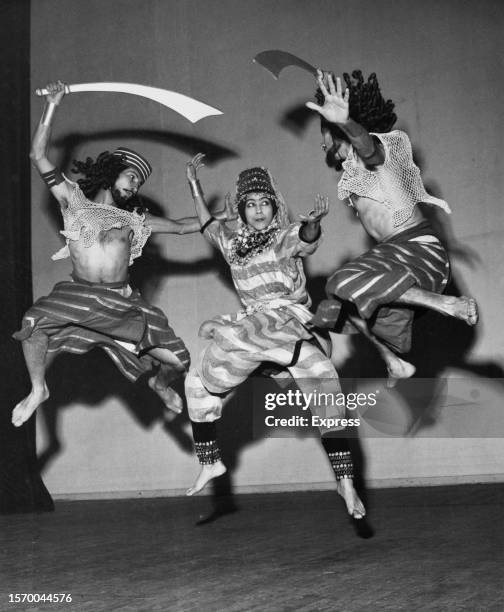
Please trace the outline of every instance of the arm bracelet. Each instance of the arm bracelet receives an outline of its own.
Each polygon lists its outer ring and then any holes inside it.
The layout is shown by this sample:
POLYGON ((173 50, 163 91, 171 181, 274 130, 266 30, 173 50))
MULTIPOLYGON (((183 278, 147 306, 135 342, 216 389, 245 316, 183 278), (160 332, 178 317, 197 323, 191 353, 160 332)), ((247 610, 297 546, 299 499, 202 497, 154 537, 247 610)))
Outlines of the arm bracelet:
POLYGON ((198 180, 194 180, 196 181, 190 181, 189 183, 191 191, 192 197, 194 198, 199 197, 203 197, 203 193, 201 187, 201 186, 198 180))
POLYGON ((207 227, 214 221, 216 221, 216 220, 213 216, 209 216, 211 217, 202 225, 199 232, 203 234, 207 227))
POLYGON ((55 168, 47 172, 41 174, 41 177, 50 189, 51 188, 63 182, 64 179, 59 169, 55 168))
POLYGON ((306 222, 302 223, 299 229, 298 236, 302 241, 306 243, 311 244, 315 242, 320 238, 322 231, 320 224, 318 225, 318 229, 316 234, 314 238, 312 239, 307 239, 304 235, 304 230, 306 226, 306 222))

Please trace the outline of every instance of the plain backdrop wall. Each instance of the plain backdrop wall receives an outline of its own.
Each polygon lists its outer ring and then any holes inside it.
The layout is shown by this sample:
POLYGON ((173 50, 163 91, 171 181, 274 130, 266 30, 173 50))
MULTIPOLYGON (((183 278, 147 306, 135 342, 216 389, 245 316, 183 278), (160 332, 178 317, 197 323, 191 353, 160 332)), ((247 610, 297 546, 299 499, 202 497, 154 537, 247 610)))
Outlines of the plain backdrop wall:
MULTIPOLYGON (((503 44, 504 6, 499 0, 468 1, 306 0, 247 1, 239 0, 143 0, 38 0, 32 3, 32 88, 58 78, 70 83, 97 81, 133 82, 175 90, 211 104, 225 113, 193 125, 175 113, 149 100, 123 94, 84 93, 67 96, 58 110, 53 131, 52 159, 68 172, 72 161, 124 144, 145 153, 155 170, 142 192, 165 216, 178 217, 193 214, 192 202, 185 178, 185 162, 200 149, 209 156, 200 178, 209 199, 220 203, 241 169, 258 163, 271 168, 294 216, 310 208, 316 192, 331 196, 331 212, 324 221, 325 242, 307 263, 307 272, 316 286, 346 257, 361 253, 368 245, 362 228, 336 195, 337 176, 323 163, 317 119, 294 129, 288 115, 313 95, 314 81, 308 73, 288 68, 277 82, 251 59, 265 49, 284 49, 338 74, 357 68, 377 72, 384 95, 395 100, 399 128, 408 131, 428 189, 451 204, 454 213, 443 222, 451 243, 454 274, 460 289, 478 298, 482 317, 475 333, 461 349, 464 359, 447 361, 428 425, 406 436, 388 437, 382 432, 400 434, 408 429, 411 415, 400 393, 385 391, 379 381, 361 382, 363 390, 381 388, 387 413, 375 436, 361 435, 366 477, 373 484, 476 481, 503 477, 500 367, 504 356, 502 239, 504 227, 502 153, 503 44)), ((51 402, 39 415, 39 451, 43 453, 45 482, 53 494, 118 495, 127 492, 178 492, 190 484, 197 470, 184 420, 166 426, 155 397, 123 381, 107 358, 94 354, 88 358, 63 357, 53 368, 51 402)), ((195 357, 199 346, 197 328, 208 317, 238 309, 239 304, 218 256, 199 234, 155 238, 142 264, 132 271, 146 296, 166 311, 172 325, 195 357)), ((234 464, 233 483, 237 490, 263 490, 333 486, 331 472, 315 437, 257 439, 250 435, 252 405, 232 400, 224 429, 234 464)), ((57 206, 33 173, 33 278, 35 298, 45 294, 71 271, 68 261, 51 262, 50 257, 62 244, 57 206)), ((355 353, 347 338, 336 337, 334 356, 339 368, 355 353)), ((460 325, 448 339, 432 335, 429 346, 458 347, 460 325)), ((44 103, 34 95, 31 119, 35 127, 44 103)))

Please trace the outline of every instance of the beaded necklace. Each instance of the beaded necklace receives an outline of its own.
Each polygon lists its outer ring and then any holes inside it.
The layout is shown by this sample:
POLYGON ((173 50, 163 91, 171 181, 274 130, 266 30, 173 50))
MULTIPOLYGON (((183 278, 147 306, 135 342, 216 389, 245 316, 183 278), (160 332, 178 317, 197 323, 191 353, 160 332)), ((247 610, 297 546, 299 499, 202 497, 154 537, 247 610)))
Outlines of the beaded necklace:
POLYGON ((276 238, 280 230, 276 216, 266 229, 257 231, 252 228, 248 225, 241 225, 232 241, 230 251, 229 261, 234 264, 243 265, 247 264, 253 257, 269 248, 276 238))

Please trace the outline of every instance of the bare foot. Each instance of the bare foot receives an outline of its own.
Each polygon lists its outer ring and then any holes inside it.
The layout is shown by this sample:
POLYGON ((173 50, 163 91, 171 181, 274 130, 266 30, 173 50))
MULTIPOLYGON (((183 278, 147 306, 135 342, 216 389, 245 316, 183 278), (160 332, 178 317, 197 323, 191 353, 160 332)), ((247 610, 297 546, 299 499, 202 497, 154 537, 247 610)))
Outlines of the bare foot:
POLYGON ((348 513, 353 519, 362 519, 366 514, 366 510, 353 485, 353 480, 350 478, 343 478, 337 482, 337 486, 336 486, 338 494, 344 499, 348 513))
POLYGON ((153 377, 148 380, 148 383, 151 388, 160 398, 168 409, 178 414, 182 413, 183 406, 183 402, 178 393, 169 386, 163 386, 158 383, 156 377, 153 377))
POLYGON ((479 316, 478 309, 476 301, 472 298, 464 296, 459 297, 445 296, 446 313, 467 323, 468 325, 473 326, 477 324, 479 316))
POLYGON ((415 373, 416 369, 413 365, 392 353, 387 356, 386 363, 389 376, 387 383, 387 388, 393 388, 397 384, 398 380, 411 377, 415 373))
POLYGON ((227 470, 223 463, 220 460, 212 464, 205 464, 201 466, 201 470, 194 484, 186 492, 186 496, 191 496, 202 490, 210 480, 223 475, 227 470))
POLYGON ((31 393, 20 402, 16 406, 12 412, 11 422, 15 427, 19 427, 30 418, 33 413, 49 396, 48 388, 45 386, 38 390, 32 389, 31 393))
POLYGON ((457 304, 458 308, 455 316, 464 321, 469 325, 476 325, 479 319, 478 306, 474 298, 469 298, 464 295, 458 299, 458 303, 457 304))

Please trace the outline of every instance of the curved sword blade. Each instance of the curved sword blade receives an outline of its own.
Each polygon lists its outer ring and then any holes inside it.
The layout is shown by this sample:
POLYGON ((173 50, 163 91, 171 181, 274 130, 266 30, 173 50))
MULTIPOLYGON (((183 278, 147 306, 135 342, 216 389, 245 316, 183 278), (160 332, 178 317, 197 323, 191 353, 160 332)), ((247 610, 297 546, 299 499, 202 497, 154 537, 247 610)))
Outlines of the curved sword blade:
MULTIPOLYGON (((86 83, 67 85, 67 93, 90 92, 115 92, 124 93, 141 96, 157 102, 178 113, 193 123, 195 123, 205 117, 224 114, 221 111, 195 99, 176 92, 159 88, 131 83, 107 82, 99 82, 95 83, 86 83)), ((35 93, 39 96, 47 95, 49 93, 44 89, 37 89, 35 93)))

